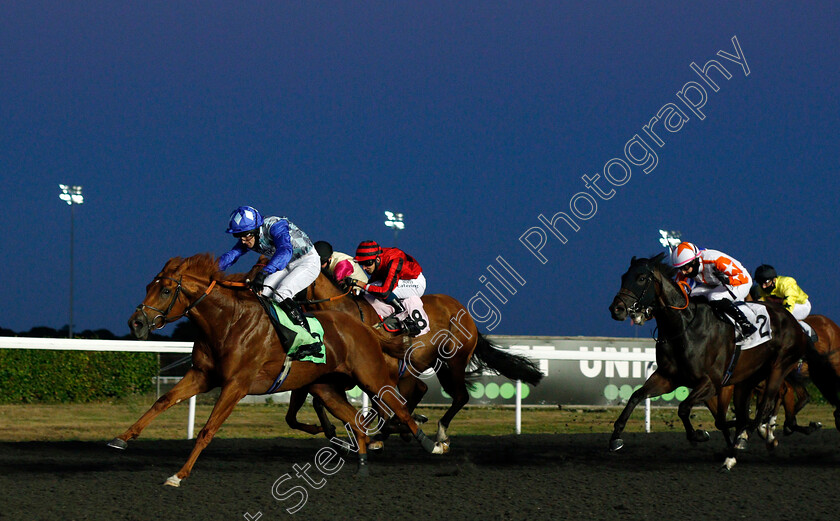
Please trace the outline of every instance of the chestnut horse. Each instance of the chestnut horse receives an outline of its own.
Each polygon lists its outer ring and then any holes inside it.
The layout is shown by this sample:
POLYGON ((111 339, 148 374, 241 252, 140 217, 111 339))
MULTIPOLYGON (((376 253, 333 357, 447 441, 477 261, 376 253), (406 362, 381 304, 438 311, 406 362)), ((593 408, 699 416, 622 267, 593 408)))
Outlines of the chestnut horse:
MULTIPOLYGON (((221 393, 184 466, 166 481, 166 485, 177 486, 188 476, 200 453, 207 445, 240 400, 248 394, 264 394, 273 387, 286 361, 286 355, 269 318, 252 291, 238 291, 214 280, 219 274, 217 260, 210 254, 201 254, 185 259, 172 257, 147 287, 146 297, 129 319, 130 329, 136 338, 146 339, 151 331, 186 316, 200 329, 200 340, 195 342, 192 353, 192 367, 174 388, 161 397, 133 426, 108 444, 113 447, 123 449, 159 414, 178 402, 216 387, 221 387, 221 393)), ((321 399, 330 412, 343 421, 359 454, 359 474, 367 475, 366 430, 355 421, 357 411, 345 399, 341 379, 354 379, 363 389, 381 399, 380 406, 389 408, 406 424, 426 451, 439 454, 444 451, 418 429, 395 390, 396 376, 388 367, 382 351, 390 342, 359 321, 347 320, 346 315, 338 312, 317 312, 316 316, 324 330, 323 340, 326 347, 326 364, 299 361, 291 362, 289 372, 277 391, 306 387, 321 399)))
POLYGON ((840 431, 840 327, 827 317, 820 315, 810 315, 804 320, 817 332, 818 340, 815 344, 815 352, 809 352, 807 359, 808 365, 807 369, 810 378, 820 392, 834 408, 835 428, 840 431))
MULTIPOLYGON (((466 384, 470 376, 479 374, 483 369, 490 369, 510 379, 537 385, 543 376, 535 362, 524 356, 510 354, 494 345, 479 332, 471 316, 459 302, 450 296, 439 294, 431 294, 422 296, 423 306, 429 318, 430 332, 414 338, 396 336, 411 346, 406 351, 404 372, 399 381, 399 390, 408 399, 407 408, 412 412, 427 388, 417 377, 426 369, 433 369, 444 390, 452 397, 453 403, 438 422, 436 441, 448 449, 450 440, 446 432, 453 418, 470 399, 466 384), (473 367, 468 373, 467 369, 471 362, 473 367)), ((304 305, 310 309, 342 311, 371 326, 379 326, 379 317, 368 301, 341 289, 322 272, 305 291, 304 305)), ((326 429, 329 438, 330 427, 326 425, 320 428, 299 423, 295 415, 304 402, 305 390, 293 392, 286 421, 292 426, 313 433, 326 429)))
MULTIPOLYGON (((665 254, 661 253, 652 259, 632 259, 630 267, 621 280, 621 288, 610 306, 612 318, 621 321, 629 316, 638 326, 651 318, 656 318, 660 336, 657 342, 657 369, 631 397, 615 424, 609 449, 616 451, 623 447, 621 434, 632 411, 643 399, 667 393, 682 385, 692 389, 677 411, 691 443, 709 440, 708 432, 693 429, 689 415, 693 406, 718 396, 725 385, 735 385, 735 424, 738 434, 747 429, 753 430, 761 423, 766 423, 773 409, 775 398, 784 379, 805 353, 809 343, 809 337, 789 313, 775 306, 767 306, 769 326, 773 338, 742 353, 732 368, 735 353, 734 326, 716 317, 707 302, 690 300, 684 288, 672 280, 674 269, 661 262, 665 254), (749 421, 747 409, 750 392, 763 380, 766 390, 760 401, 755 420, 749 421)), ((723 431, 729 451, 723 469, 728 471, 735 463, 735 450, 725 419, 725 408, 720 408, 715 425, 723 431)))

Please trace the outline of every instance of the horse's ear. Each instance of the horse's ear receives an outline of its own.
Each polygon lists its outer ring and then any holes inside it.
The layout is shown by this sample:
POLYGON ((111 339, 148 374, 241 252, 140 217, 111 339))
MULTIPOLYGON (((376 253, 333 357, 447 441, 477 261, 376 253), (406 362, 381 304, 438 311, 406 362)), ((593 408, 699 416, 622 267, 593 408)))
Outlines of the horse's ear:
POLYGON ((666 253, 665 252, 661 252, 655 256, 652 260, 653 262, 657 262, 657 263, 662 261, 666 255, 666 253))
POLYGON ((634 255, 631 259, 631 263, 630 263, 631 265, 635 263, 636 259, 636 258, 634 255))

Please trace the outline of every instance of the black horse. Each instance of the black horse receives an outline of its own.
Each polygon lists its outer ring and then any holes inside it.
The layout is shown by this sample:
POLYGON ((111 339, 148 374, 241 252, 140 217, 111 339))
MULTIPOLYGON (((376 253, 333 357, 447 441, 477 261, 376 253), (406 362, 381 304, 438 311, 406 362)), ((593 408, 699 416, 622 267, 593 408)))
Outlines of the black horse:
MULTIPOLYGON (((766 423, 773 409, 774 400, 785 377, 805 353, 810 339, 790 313, 777 306, 767 306, 770 322, 761 325, 760 334, 773 338, 736 355, 734 326, 716 316, 705 299, 690 300, 684 285, 673 282, 674 269, 662 263, 664 252, 651 259, 632 259, 630 267, 621 280, 621 288, 610 306, 612 317, 620 322, 629 316, 638 326, 652 318, 656 318, 659 334, 656 346, 657 368, 640 389, 634 392, 615 424, 609 450, 616 451, 623 447, 622 432, 633 409, 645 398, 658 396, 684 385, 692 390, 677 410, 684 425, 688 439, 693 443, 708 441, 709 435, 706 431, 694 429, 689 418, 693 405, 714 399, 725 385, 735 385, 735 425, 738 435, 745 430, 752 431, 761 423, 766 423), (765 391, 757 409, 755 419, 750 421, 748 411, 750 391, 761 382, 765 382, 765 391)), ((735 448, 725 417, 726 408, 721 407, 715 418, 715 424, 724 434, 729 450, 723 469, 728 470, 735 464, 735 448)))

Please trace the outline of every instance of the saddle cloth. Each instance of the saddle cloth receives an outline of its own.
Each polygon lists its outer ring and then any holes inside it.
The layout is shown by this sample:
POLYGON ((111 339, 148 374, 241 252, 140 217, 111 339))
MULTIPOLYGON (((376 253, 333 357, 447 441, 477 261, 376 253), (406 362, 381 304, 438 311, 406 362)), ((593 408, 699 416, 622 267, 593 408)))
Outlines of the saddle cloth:
POLYGON ((292 346, 286 350, 289 355, 296 352, 299 346, 313 343, 314 340, 320 341, 321 345, 319 354, 304 357, 300 360, 321 364, 326 363, 326 350, 323 338, 324 331, 322 326, 318 320, 313 316, 309 315, 304 315, 311 331, 311 334, 302 327, 293 323, 275 301, 272 300, 270 308, 273 314, 272 318, 277 320, 282 326, 292 330, 297 334, 292 346))
MULTIPOLYGON (((401 321, 410 315, 418 325, 422 325, 420 333, 416 336, 420 336, 429 333, 430 329, 428 316, 424 309, 421 297, 411 296, 401 300, 406 311, 395 316, 401 321)), ((390 315, 394 311, 393 307, 365 293, 365 298, 373 307, 381 319, 390 315)))
MULTIPOLYGON (((745 302, 734 302, 734 305, 738 307, 744 314, 749 322, 756 326, 756 331, 748 337, 737 343, 741 350, 746 350, 768 341, 772 338, 772 333, 770 325, 769 315, 765 306, 760 304, 745 302)), ((735 326, 734 320, 727 315, 727 319, 735 326)))

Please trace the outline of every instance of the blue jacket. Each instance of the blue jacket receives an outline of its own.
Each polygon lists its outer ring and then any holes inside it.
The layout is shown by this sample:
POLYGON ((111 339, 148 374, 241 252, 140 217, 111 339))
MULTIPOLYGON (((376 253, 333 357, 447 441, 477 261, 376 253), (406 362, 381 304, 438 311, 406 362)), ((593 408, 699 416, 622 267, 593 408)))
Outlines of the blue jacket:
MULTIPOLYGON (((292 261, 298 259, 312 250, 313 245, 307 234, 285 217, 266 217, 260 229, 260 237, 252 250, 271 258, 262 271, 267 274, 271 274, 283 269, 292 261)), ((239 239, 234 247, 219 258, 219 266, 221 270, 225 270, 233 264, 244 254, 249 250, 239 239)))

